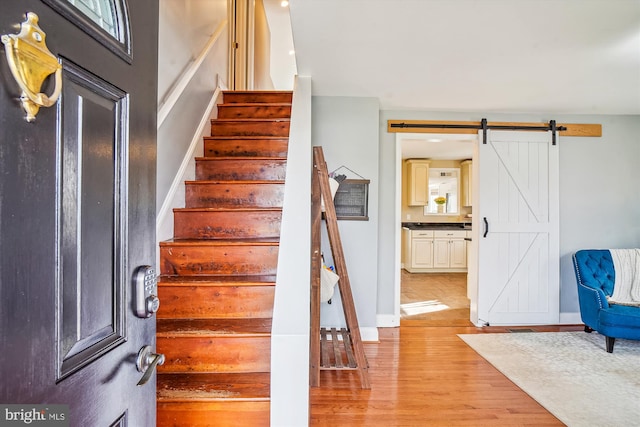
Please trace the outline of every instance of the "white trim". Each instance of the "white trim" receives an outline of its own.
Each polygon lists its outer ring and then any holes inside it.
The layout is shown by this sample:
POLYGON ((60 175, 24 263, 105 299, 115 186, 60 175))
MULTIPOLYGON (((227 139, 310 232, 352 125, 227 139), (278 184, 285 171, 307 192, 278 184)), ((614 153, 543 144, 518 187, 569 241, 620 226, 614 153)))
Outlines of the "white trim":
POLYGON ((227 20, 223 20, 218 26, 209 39, 207 43, 196 59, 194 60, 180 77, 170 91, 164 98, 163 102, 159 105, 157 119, 157 128, 159 129, 191 80, 194 76, 222 33, 228 22, 227 20))
POLYGON ((401 216, 402 206, 402 180, 403 176, 402 169, 402 141, 400 133, 396 133, 395 144, 395 165, 396 163, 395 180, 394 221, 394 259, 393 263, 394 267, 394 308, 393 317, 397 320, 399 326, 401 297, 401 253, 402 249, 401 242, 401 234, 402 220, 401 216))
POLYGON ((559 320, 559 324, 566 325, 584 324, 582 320, 580 312, 560 312, 559 320))
POLYGON ((311 196, 312 156, 311 119, 312 115, 311 100, 311 78, 297 76, 293 97, 286 172, 286 176, 280 236, 271 338, 271 405, 270 426, 275 427, 307 426, 309 418, 309 348, 310 300, 309 283, 310 273, 309 250, 311 243, 311 196))
POLYGON ((246 72, 247 90, 255 90, 255 12, 255 0, 251 0, 249 3, 249 7, 247 11, 247 28, 246 53, 247 57, 246 64, 246 72))
POLYGON ((379 336, 377 327, 359 327, 360 331, 362 342, 379 342, 379 336))
POLYGON ((378 314, 376 317, 376 323, 378 328, 395 327, 400 327, 400 317, 393 314, 378 314))
POLYGON ((169 190, 157 215, 156 220, 156 232, 159 233, 159 228, 163 222, 167 214, 171 211, 173 199, 179 187, 183 182, 183 177, 190 163, 193 159, 195 150, 202 138, 206 125, 210 123, 210 119, 213 108, 217 105, 217 100, 223 90, 219 87, 217 87, 193 136, 190 146, 186 152, 179 169, 174 178, 169 190))

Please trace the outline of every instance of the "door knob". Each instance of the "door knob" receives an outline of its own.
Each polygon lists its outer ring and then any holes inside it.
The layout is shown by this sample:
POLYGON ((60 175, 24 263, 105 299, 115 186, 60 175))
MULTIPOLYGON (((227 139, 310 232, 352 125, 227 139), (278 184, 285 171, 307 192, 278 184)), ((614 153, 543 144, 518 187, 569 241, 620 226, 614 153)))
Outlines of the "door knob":
POLYGON ((152 352, 151 346, 145 345, 140 350, 137 357, 136 364, 138 371, 144 374, 137 384, 138 386, 142 386, 148 382, 157 366, 164 364, 165 360, 164 354, 158 354, 152 352))

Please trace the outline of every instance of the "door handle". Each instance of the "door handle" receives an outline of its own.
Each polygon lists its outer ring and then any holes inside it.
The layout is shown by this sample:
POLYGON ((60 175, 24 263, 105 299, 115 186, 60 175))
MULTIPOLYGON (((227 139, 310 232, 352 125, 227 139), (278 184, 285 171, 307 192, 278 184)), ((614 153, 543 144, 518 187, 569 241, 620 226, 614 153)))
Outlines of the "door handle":
POLYGON ((158 354, 152 352, 151 346, 145 345, 140 350, 137 357, 136 364, 138 371, 144 374, 137 384, 138 386, 142 386, 148 382, 157 366, 164 364, 165 360, 164 354, 158 354))
POLYGON ((26 113, 26 120, 30 122, 34 121, 40 107, 49 107, 55 104, 62 90, 62 67, 55 56, 50 52, 45 43, 46 34, 38 25, 38 16, 32 12, 28 12, 25 20, 21 25, 20 33, 3 35, 1 39, 5 47, 6 58, 12 74, 22 92, 21 97, 22 106, 26 113), (55 85, 53 93, 49 96, 40 92, 42 85, 47 77, 55 72, 55 85))
POLYGON ((487 218, 488 217, 483 217, 483 219, 485 227, 485 232, 484 230, 483 238, 486 238, 489 231, 489 224, 487 218))

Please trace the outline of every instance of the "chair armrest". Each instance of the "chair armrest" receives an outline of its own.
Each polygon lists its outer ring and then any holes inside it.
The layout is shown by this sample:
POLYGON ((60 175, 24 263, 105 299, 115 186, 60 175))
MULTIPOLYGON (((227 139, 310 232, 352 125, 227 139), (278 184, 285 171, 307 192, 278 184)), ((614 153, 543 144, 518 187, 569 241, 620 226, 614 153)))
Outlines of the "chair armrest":
POLYGON ((582 310, 583 305, 592 309, 596 311, 610 307, 605 294, 600 288, 594 288, 584 284, 578 281, 578 289, 579 303, 582 310))
POLYGON ((588 326, 597 330, 599 323, 599 311, 609 307, 606 297, 605 289, 612 288, 613 274, 613 265, 608 251, 598 250, 583 250, 577 252, 573 257, 574 270, 577 281, 577 286, 581 316, 584 323, 588 326))

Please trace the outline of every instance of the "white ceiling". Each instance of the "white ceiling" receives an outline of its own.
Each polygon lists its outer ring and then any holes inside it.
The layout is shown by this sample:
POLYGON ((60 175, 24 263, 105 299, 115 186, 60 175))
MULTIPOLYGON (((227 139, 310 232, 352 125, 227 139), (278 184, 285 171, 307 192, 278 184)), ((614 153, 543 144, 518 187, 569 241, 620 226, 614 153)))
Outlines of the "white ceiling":
POLYGON ((313 94, 323 96, 378 97, 382 109, 416 109, 438 111, 519 112, 621 114, 640 114, 640 0, 290 0, 291 18, 298 74, 312 77, 313 94))
POLYGON ((289 7, 281 7, 281 0, 263 0, 263 2, 270 28, 270 73, 275 89, 280 90, 293 90, 294 76, 297 74, 294 51, 294 47, 291 29, 289 7))
POLYGON ((428 158, 434 160, 456 160, 471 159, 473 156, 473 149, 477 136, 473 135, 433 134, 421 134, 403 133, 399 135, 401 139, 401 154, 403 159, 412 158, 428 158))

